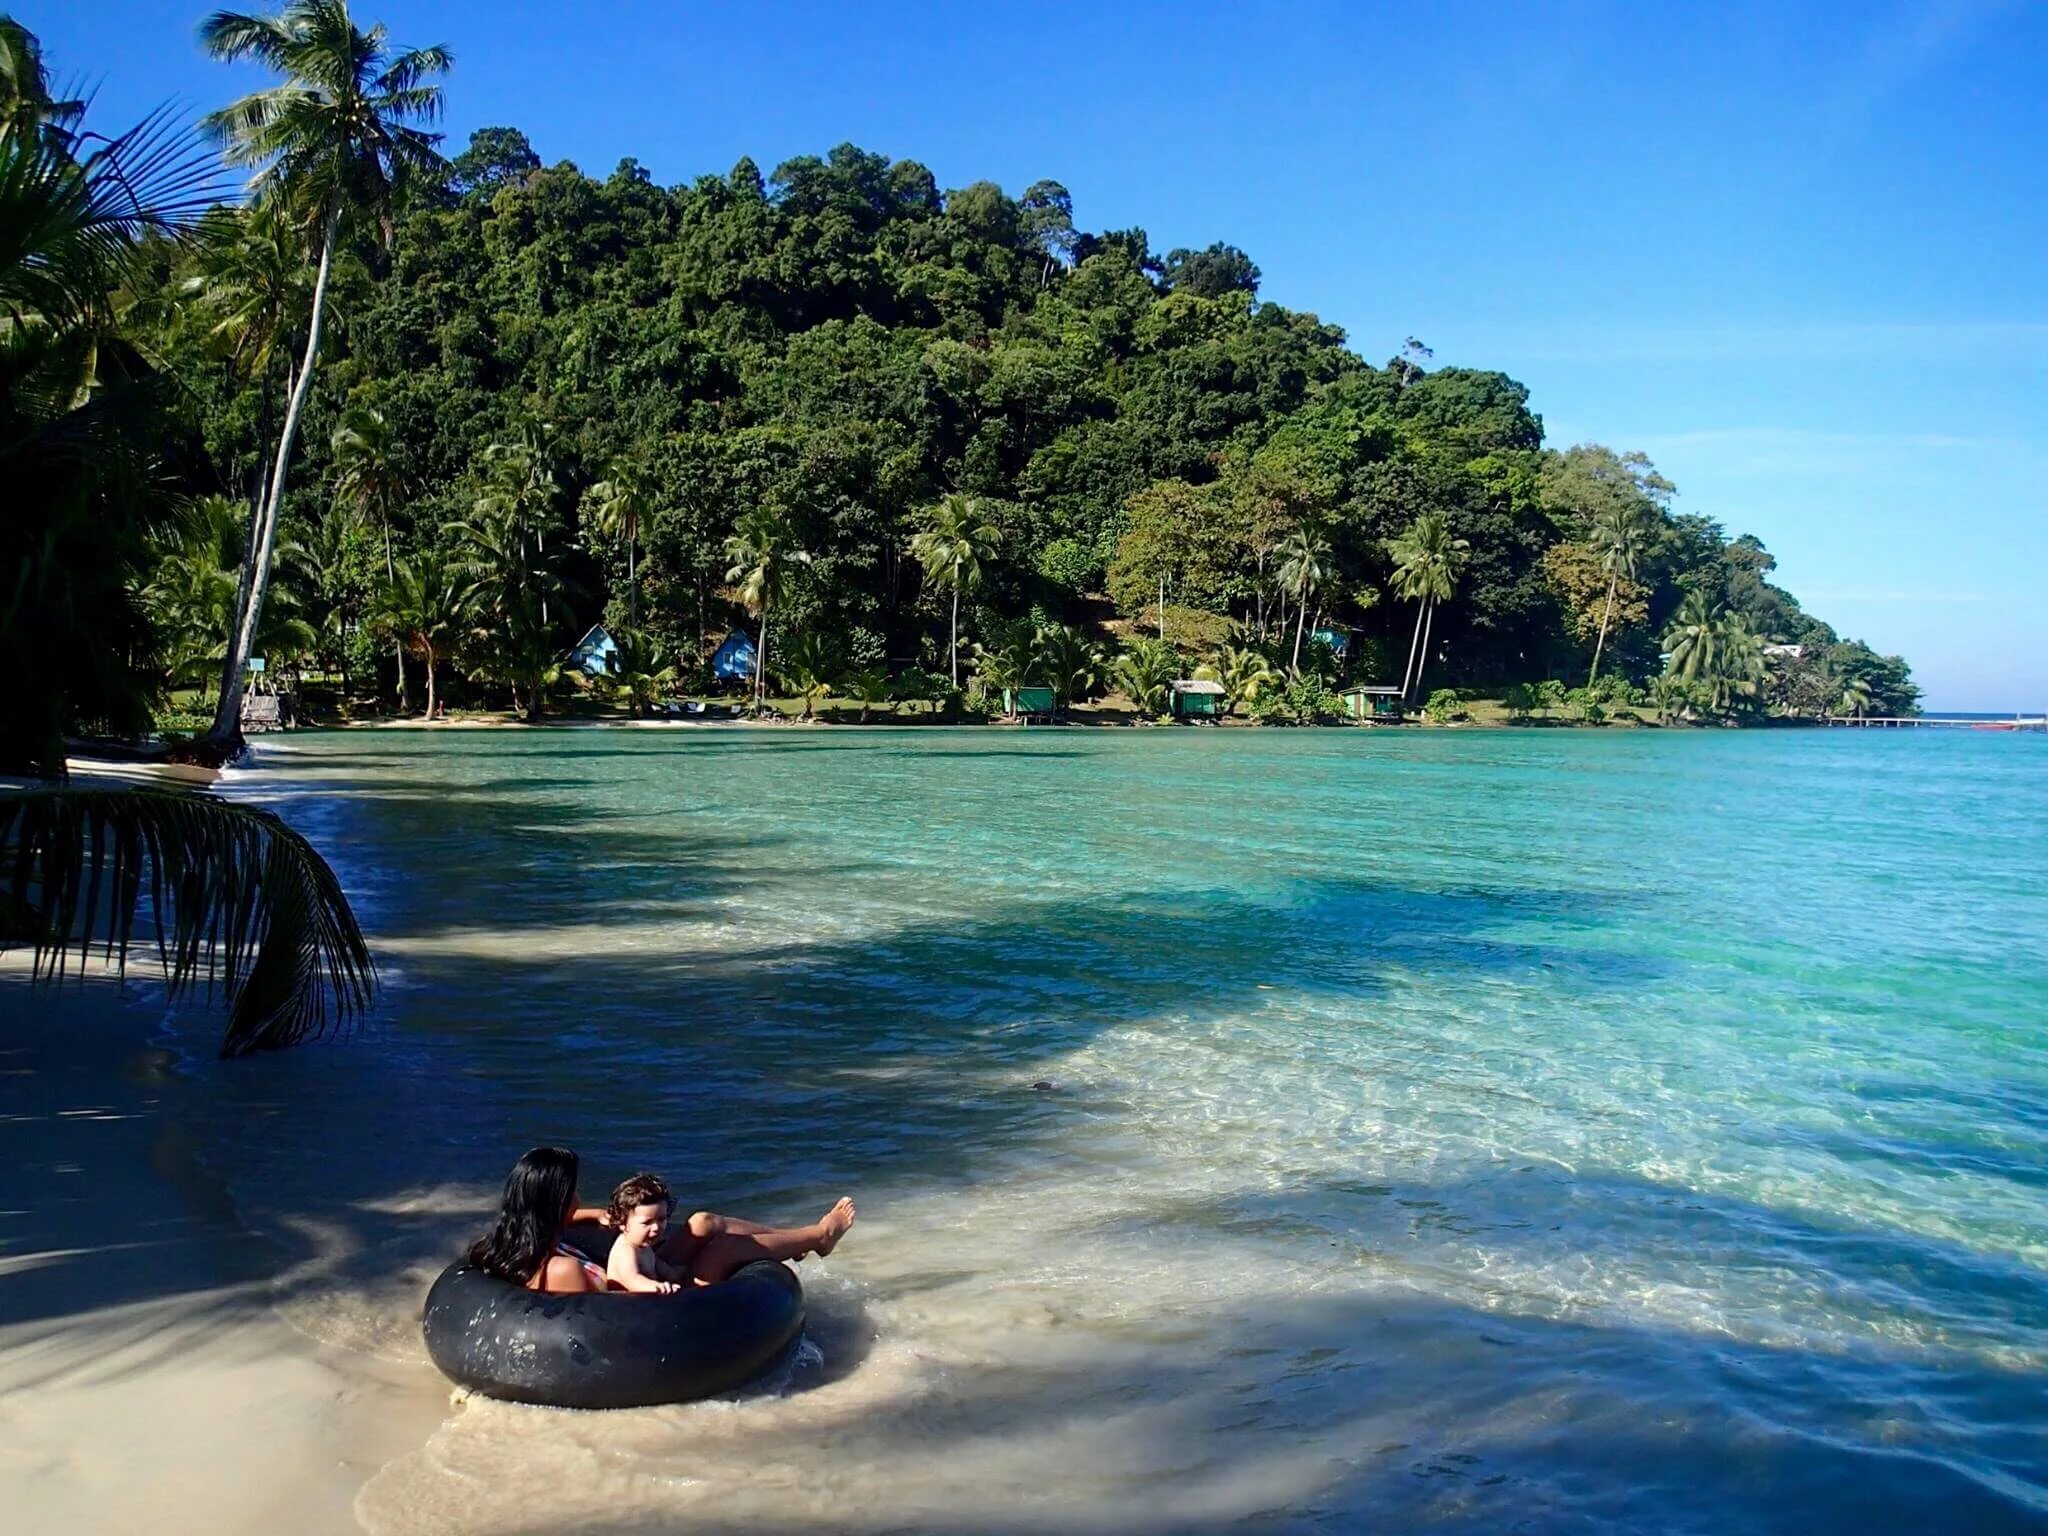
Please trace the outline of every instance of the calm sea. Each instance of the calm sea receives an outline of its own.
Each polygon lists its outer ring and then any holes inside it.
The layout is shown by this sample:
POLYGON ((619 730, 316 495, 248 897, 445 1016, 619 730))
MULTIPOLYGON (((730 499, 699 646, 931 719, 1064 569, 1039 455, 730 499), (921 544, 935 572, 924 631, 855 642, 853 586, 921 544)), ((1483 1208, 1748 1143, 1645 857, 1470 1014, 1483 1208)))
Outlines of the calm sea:
POLYGON ((754 730, 298 734, 239 785, 281 809, 332 854, 374 935, 388 983, 377 1020, 356 1042, 208 1072, 225 1168, 256 1219, 317 1225, 340 1284, 289 1304, 302 1325, 440 1393, 415 1339, 419 1290, 518 1151, 543 1139, 582 1151, 591 1195, 638 1167, 662 1171, 693 1205, 795 1220, 852 1191, 863 1219, 837 1258, 806 1265, 814 1344, 772 1391, 739 1402, 607 1416, 464 1404, 420 1451, 374 1472, 358 1513, 372 1531, 723 1530, 1802 1532, 2048 1530, 2048 737, 1956 732, 754 730))

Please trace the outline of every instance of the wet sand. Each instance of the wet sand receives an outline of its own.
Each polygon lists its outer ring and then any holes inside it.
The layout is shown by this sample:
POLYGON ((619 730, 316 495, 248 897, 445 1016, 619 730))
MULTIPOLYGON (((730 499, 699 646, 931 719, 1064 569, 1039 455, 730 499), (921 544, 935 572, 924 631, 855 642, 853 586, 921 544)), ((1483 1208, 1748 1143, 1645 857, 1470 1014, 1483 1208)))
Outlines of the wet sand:
POLYGON ((351 1362, 348 1370, 284 1319, 275 1301, 305 1279, 308 1264, 245 1230, 223 1185, 198 1162, 197 1118, 205 1112, 165 1044, 151 1041, 162 1014, 144 986, 104 980, 31 991, 17 959, 0 968, 0 1162, 11 1174, 0 1202, 0 1477, 10 1530, 319 1535, 355 1530, 355 1494, 376 1467, 422 1441, 445 1414, 446 1395, 351 1362))

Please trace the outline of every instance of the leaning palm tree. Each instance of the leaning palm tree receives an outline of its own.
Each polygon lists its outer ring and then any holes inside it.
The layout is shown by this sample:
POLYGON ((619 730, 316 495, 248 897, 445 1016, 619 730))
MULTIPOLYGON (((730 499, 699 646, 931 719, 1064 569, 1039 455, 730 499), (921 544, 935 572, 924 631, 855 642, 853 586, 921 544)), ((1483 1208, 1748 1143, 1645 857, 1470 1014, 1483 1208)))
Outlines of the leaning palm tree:
POLYGON ((41 787, 0 792, 0 904, 12 918, 4 931, 24 936, 39 981, 82 974, 95 949, 120 968, 136 946, 154 947, 173 998, 219 985, 231 1011, 219 1054, 227 1058, 285 1046, 344 1027, 373 1000, 376 969, 335 873, 303 837, 269 812, 204 795, 151 788, 93 789, 41 787))
POLYGON ((1655 526, 1647 509, 1632 501, 1611 507, 1594 519, 1589 540, 1609 578, 1587 687, 1590 691, 1596 680, 1620 579, 1633 580, 1654 536, 1655 526))
POLYGON ((1000 528, 988 517, 983 501, 957 492, 949 494, 925 512, 930 525, 910 540, 910 553, 919 561, 928 579, 951 591, 950 671, 954 688, 959 687, 959 611, 961 594, 979 587, 982 577, 981 564, 1003 540, 1000 528))
POLYGON ((1435 605, 1452 597, 1462 570, 1469 559, 1469 542, 1451 534, 1447 519, 1438 511, 1420 513, 1402 535, 1388 542, 1387 549, 1395 563, 1392 586, 1397 595, 1418 601, 1417 621, 1402 682, 1403 699, 1419 684, 1427 659, 1435 605))
MULTIPOLYGON (((345 411, 330 437, 330 449, 335 465, 335 492, 364 519, 375 521, 381 530, 388 585, 397 584, 391 516, 410 488, 401 465, 393 434, 384 415, 369 406, 355 405, 345 411)), ((407 699, 403 659, 405 641, 394 639, 399 713, 406 712, 407 699)))
POLYGON ((1280 588, 1294 600, 1298 612, 1291 667, 1295 677, 1300 675, 1300 651, 1309 601, 1324 579, 1331 553, 1329 543, 1310 527, 1303 526, 1294 530, 1278 547, 1279 564, 1276 575, 1280 588))
POLYGON ((758 619, 754 672, 754 708, 764 707, 765 662, 772 609, 784 601, 794 566, 810 564, 811 555, 793 546, 793 534, 786 518, 777 507, 764 503, 740 517, 725 549, 730 563, 725 579, 739 586, 739 601, 748 613, 758 619))
POLYGON ((293 377, 280 437, 249 542, 253 556, 248 596, 224 660, 221 703, 210 736, 224 743, 238 737, 241 681, 265 599, 290 458, 317 367, 329 277, 344 223, 362 218, 388 236, 394 210, 412 185, 442 168, 438 136, 413 125, 439 117, 441 88, 429 82, 453 61, 439 46, 391 54, 384 27, 356 28, 345 0, 293 0, 275 17, 218 11, 200 29, 207 52, 225 62, 253 60, 285 76, 283 83, 243 98, 206 119, 224 143, 228 162, 251 168, 257 200, 285 209, 307 234, 315 273, 304 351, 293 377))
POLYGON ((437 552, 425 551, 410 560, 396 563, 393 579, 375 606, 369 622, 375 631, 390 638, 400 649, 401 658, 408 650, 424 664, 426 719, 435 719, 437 708, 437 666, 462 632, 474 605, 474 587, 462 565, 445 562, 437 552))
POLYGON ((1838 694, 1827 712, 1859 720, 1869 709, 1873 701, 1873 694, 1866 679, 1857 674, 1851 673, 1841 678, 1838 694))
POLYGON ((582 509, 592 528, 607 538, 619 539, 625 546, 628 564, 629 626, 637 626, 637 544, 643 519, 651 511, 653 481, 643 465, 627 457, 612 462, 606 479, 590 486, 583 495, 582 509))

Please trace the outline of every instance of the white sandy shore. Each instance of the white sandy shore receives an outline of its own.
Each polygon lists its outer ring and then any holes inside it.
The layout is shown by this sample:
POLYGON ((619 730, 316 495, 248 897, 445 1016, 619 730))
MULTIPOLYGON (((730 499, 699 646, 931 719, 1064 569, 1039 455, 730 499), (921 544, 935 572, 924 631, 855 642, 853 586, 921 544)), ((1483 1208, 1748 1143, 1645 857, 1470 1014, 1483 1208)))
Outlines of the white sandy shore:
POLYGON ((204 1107, 176 1072, 173 1052, 149 1039, 161 1013, 144 988, 105 980, 31 992, 17 958, 0 964, 0 1162, 9 1172, 0 1220, 0 1524, 19 1532, 319 1533, 355 1531, 355 1493, 379 1465, 424 1441, 440 1420, 446 1400, 423 1400, 416 1381, 386 1381, 357 1360, 342 1374, 327 1353, 286 1323, 271 1303, 290 1276, 287 1257, 243 1228, 222 1185, 198 1164, 194 1126, 204 1107))

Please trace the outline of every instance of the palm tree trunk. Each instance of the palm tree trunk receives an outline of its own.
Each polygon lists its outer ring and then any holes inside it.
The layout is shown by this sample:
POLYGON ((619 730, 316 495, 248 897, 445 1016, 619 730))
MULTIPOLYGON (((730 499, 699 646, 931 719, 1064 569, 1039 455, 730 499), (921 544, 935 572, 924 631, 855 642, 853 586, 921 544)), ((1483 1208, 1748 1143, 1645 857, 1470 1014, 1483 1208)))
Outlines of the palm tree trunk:
POLYGON ((278 519, 290 455, 317 364, 325 297, 337 238, 340 213, 338 207, 329 212, 323 230, 305 352, 290 395, 276 459, 267 492, 261 530, 246 608, 241 612, 222 668, 222 696, 208 737, 217 743, 238 739, 242 681, 267 593, 278 519))
POLYGON ((637 630, 637 567, 634 541, 629 538, 628 543, 629 573, 629 623, 637 630))
POLYGON ((756 713, 760 711, 765 702, 764 681, 764 671, 766 648, 766 639, 769 628, 768 608, 763 605, 758 632, 754 687, 754 698, 756 713))
POLYGON ((426 678, 426 718, 430 721, 435 718, 436 705, 435 653, 430 643, 425 648, 426 678))
POLYGON ((951 634, 949 654, 951 676, 953 687, 957 690, 959 686, 957 649, 958 627, 959 588, 957 581, 952 590, 951 625, 951 634))
POLYGON ((1292 669, 1294 676, 1298 679, 1300 675, 1299 666, 1299 653, 1301 647, 1306 610, 1307 595, 1304 591, 1299 601, 1293 651, 1292 669))
POLYGON ((1590 691, 1597 677, 1605 637, 1610 619, 1612 605, 1618 581, 1618 573, 1611 573, 1609 587, 1606 595, 1596 648, 1587 686, 1590 691))
MULTIPOLYGON (((402 639, 394 637, 394 656, 396 671, 396 692, 398 712, 402 715, 406 712, 407 692, 404 664, 404 645, 402 639)), ((395 565, 388 512, 381 519, 387 563, 387 585, 395 585, 395 565)), ((429 716, 432 712, 430 703, 429 716)))
POLYGON ((1416 691, 1421 692, 1420 686, 1427 665, 1433 631, 1433 617, 1436 601, 1432 598, 1427 605, 1427 618, 1424 629, 1421 651, 1418 658, 1415 679, 1416 691))
POLYGON ((1415 670, 1416 659, 1420 644, 1424 614, 1428 605, 1426 599, 1419 599, 1416 623, 1411 639, 1411 650, 1404 670, 1402 686, 1402 697, 1405 702, 1409 694, 1411 676, 1415 670))

